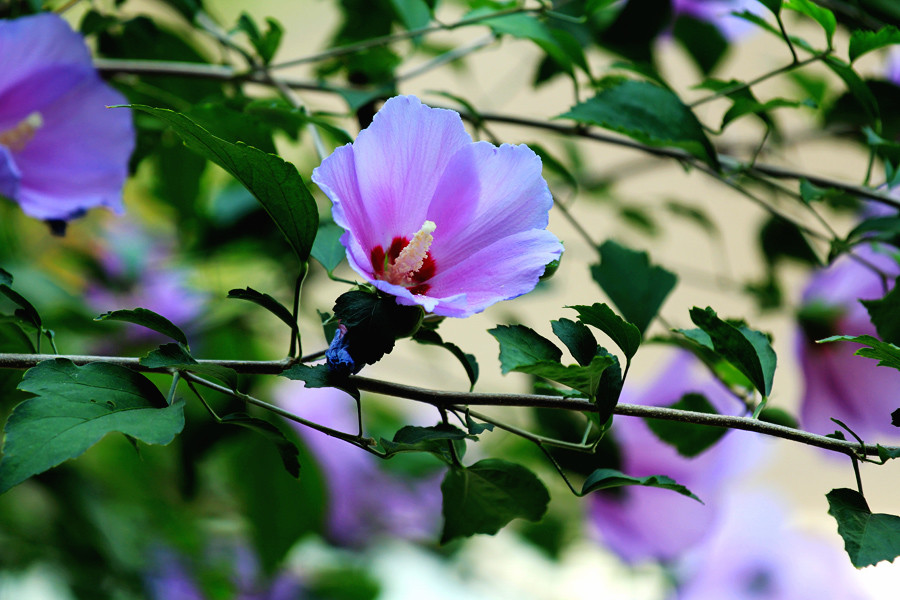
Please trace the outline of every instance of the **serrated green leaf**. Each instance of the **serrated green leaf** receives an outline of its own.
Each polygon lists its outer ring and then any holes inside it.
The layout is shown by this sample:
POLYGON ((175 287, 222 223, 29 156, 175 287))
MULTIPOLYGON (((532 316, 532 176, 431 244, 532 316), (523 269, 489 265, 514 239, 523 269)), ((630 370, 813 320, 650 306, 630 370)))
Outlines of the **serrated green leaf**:
POLYGON ((669 477, 664 475, 655 475, 643 477, 633 477, 614 469, 597 469, 585 480, 581 494, 585 495, 594 491, 632 485, 661 488, 670 490, 703 503, 700 499, 684 486, 679 484, 669 477))
POLYGON ((876 31, 862 30, 856 30, 852 32, 849 43, 849 50, 848 55, 851 63, 861 56, 869 52, 892 45, 900 44, 900 31, 894 25, 888 25, 876 31))
POLYGON ((882 366, 894 368, 900 370, 900 347, 880 340, 872 336, 866 335, 860 336, 840 335, 836 335, 821 340, 817 340, 817 343, 826 343, 838 341, 847 341, 862 344, 869 347, 860 348, 854 353, 855 355, 878 360, 878 366, 882 366))
POLYGON ((249 287, 242 289, 233 289, 228 292, 228 298, 233 298, 240 299, 252 302, 264 308, 277 317, 295 332, 298 328, 291 312, 281 303, 269 294, 259 292, 249 287))
POLYGON ((549 494, 543 483, 528 469, 520 465, 497 459, 485 459, 467 468, 456 467, 449 469, 442 483, 444 524, 441 540, 441 544, 460 537, 468 537, 478 533, 494 534, 516 517, 538 522, 545 514, 549 500, 549 494))
POLYGON ((308 259, 318 226, 318 211, 313 198, 295 167, 279 157, 240 143, 234 144, 213 135, 183 115, 169 110, 140 105, 130 105, 132 109, 149 113, 171 126, 188 147, 216 163, 241 182, 254 197, 259 200, 302 262, 308 259))
POLYGON ((588 327, 582 323, 563 318, 551 322, 551 326, 554 333, 566 346, 577 362, 582 366, 589 365, 597 352, 598 344, 588 327))
POLYGON ((189 348, 189 346, 186 336, 180 328, 164 317, 154 312, 144 308, 137 308, 130 310, 117 310, 108 312, 98 316, 93 320, 98 321, 110 320, 127 322, 145 327, 162 334, 173 339, 189 348))
POLYGON ((670 90, 646 81, 622 80, 601 91, 594 97, 577 105, 559 117, 616 131, 645 144, 656 147, 679 147, 704 161, 716 170, 720 169, 716 152, 693 112, 670 90))
POLYGON ((870 319, 882 341, 896 345, 900 342, 900 289, 896 286, 880 300, 860 300, 868 312, 870 319))
POLYGON ((610 240, 600 246, 601 264, 591 266, 591 273, 593 278, 603 290, 626 320, 635 326, 643 334, 676 284, 677 278, 674 274, 657 265, 651 265, 648 253, 631 250, 610 240))
POLYGON ((785 0, 783 7, 803 14, 813 19, 820 24, 825 31, 828 47, 832 48, 834 34, 836 30, 836 19, 832 11, 817 4, 809 0, 785 0))
POLYGON ((708 334, 714 350, 747 377, 762 395, 768 397, 771 393, 772 384, 776 365, 776 356, 766 336, 760 332, 742 325, 736 326, 721 320, 711 308, 702 309, 695 307, 690 310, 691 321, 708 334))
POLYGON ((829 514, 834 517, 838 525, 838 532, 844 540, 845 549, 855 567, 860 568, 876 564, 884 560, 891 562, 900 554, 900 517, 886 514, 872 514, 863 496, 854 490, 842 488, 833 490, 826 495, 829 505, 829 514))
POLYGON ((36 395, 16 406, 6 424, 2 460, 0 464, 0 494, 32 476, 79 456, 109 432, 119 432, 149 444, 168 444, 184 427, 183 403, 179 401, 170 406, 154 384, 142 375, 124 367, 102 363, 93 363, 80 367, 65 358, 42 362, 26 372, 17 389, 36 395))
MULTIPOLYGON (((691 458, 699 455, 714 445, 727 433, 726 429, 673 421, 656 419, 645 419, 646 423, 653 433, 662 441, 674 447, 680 455, 691 458)), ((699 412, 707 414, 718 414, 714 407, 702 394, 694 393, 684 394, 676 403, 667 407, 672 409, 699 412)))
POLYGON ((523 366, 535 364, 540 362, 559 363, 563 352, 549 340, 524 325, 517 325, 509 326, 501 325, 487 331, 500 343, 500 358, 502 374, 506 374, 523 366))
POLYGON ((294 478, 298 478, 300 474, 299 450, 296 445, 285 436, 284 432, 273 424, 265 420, 252 417, 245 413, 232 413, 221 417, 221 423, 240 426, 256 432, 266 438, 275 445, 286 471, 294 478))
POLYGON ((610 307, 603 303, 596 303, 590 306, 583 305, 567 306, 578 312, 580 322, 592 326, 602 331, 610 337, 622 351, 629 361, 635 354, 641 343, 641 333, 635 325, 626 321, 614 313, 610 307))
POLYGON ((315 241, 311 250, 311 256, 319 262, 326 270, 330 278, 333 274, 333 272, 346 256, 346 248, 341 244, 340 240, 344 232, 342 228, 332 222, 320 225, 315 241))

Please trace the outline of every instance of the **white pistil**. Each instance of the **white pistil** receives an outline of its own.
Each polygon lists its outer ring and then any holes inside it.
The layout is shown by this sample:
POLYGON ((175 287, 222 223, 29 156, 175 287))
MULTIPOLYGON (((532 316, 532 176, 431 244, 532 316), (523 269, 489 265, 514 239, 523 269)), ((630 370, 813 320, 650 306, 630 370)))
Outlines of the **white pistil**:
POLYGON ((425 221, 420 230, 415 234, 413 238, 402 250, 393 264, 389 266, 387 280, 393 283, 401 285, 411 283, 411 279, 422 267, 428 251, 433 241, 432 233, 436 230, 436 224, 431 221, 425 221))
POLYGON ((14 152, 18 152, 22 151, 35 135, 36 131, 42 127, 43 123, 43 118, 39 112, 33 112, 11 129, 0 132, 0 144, 8 148, 14 152))

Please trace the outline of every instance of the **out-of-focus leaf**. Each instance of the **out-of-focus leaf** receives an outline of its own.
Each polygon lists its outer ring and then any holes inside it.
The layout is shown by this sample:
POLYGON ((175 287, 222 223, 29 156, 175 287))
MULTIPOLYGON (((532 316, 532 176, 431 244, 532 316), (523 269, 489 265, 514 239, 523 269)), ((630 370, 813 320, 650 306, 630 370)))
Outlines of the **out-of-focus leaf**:
POLYGON ((867 310, 879 336, 883 341, 895 345, 900 344, 900 288, 895 286, 889 293, 879 300, 860 300, 867 310))
POLYGON ((900 30, 890 24, 876 31, 862 30, 853 31, 850 38, 848 55, 851 63, 861 56, 867 53, 887 46, 900 44, 900 30))
POLYGON ((231 413, 220 418, 222 423, 240 426, 256 432, 266 438, 275 445, 282 460, 284 468, 292 477, 296 478, 300 476, 301 465, 299 461, 299 451, 297 446, 289 439, 285 435, 283 431, 268 421, 252 417, 245 413, 231 413))
POLYGON ((346 248, 341 244, 340 239, 344 232, 342 228, 333 223, 328 223, 320 226, 315 241, 311 250, 312 257, 318 261, 326 270, 330 278, 333 274, 333 272, 344 259, 346 255, 346 248))
POLYGON ((810 0, 784 0, 783 7, 803 14, 813 19, 820 24, 825 32, 828 46, 830 49, 833 43, 833 39, 836 29, 836 19, 833 13, 828 9, 815 3, 810 0))
POLYGON ((428 26, 431 20, 431 12, 427 3, 423 0, 391 0, 392 6, 407 30, 416 30, 428 26))
MULTIPOLYGON (((727 429, 674 421, 655 419, 646 419, 647 425, 660 440, 674 447, 680 455, 691 458, 699 455, 714 445, 727 433, 727 429)), ((673 409, 698 412, 709 414, 718 414, 710 402, 702 394, 690 393, 684 395, 680 400, 668 407, 673 409)))
POLYGON ((884 342, 872 336, 866 335, 860 336, 840 335, 836 335, 821 340, 817 340, 817 343, 826 343, 838 341, 847 341, 862 344, 867 347, 861 348, 856 351, 854 355, 878 360, 878 366, 884 366, 894 368, 900 370, 900 347, 890 343, 884 342))
POLYGON ((144 308, 137 308, 129 310, 118 310, 107 312, 93 319, 97 321, 110 320, 127 322, 142 326, 162 334, 173 339, 189 348, 187 339, 182 330, 164 317, 154 312, 144 308))

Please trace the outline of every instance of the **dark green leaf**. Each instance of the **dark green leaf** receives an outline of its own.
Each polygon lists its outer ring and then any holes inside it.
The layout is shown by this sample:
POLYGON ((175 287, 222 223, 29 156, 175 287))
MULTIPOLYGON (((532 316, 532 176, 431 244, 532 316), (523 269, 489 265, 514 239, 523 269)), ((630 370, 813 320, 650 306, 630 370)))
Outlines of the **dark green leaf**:
POLYGON ((840 335, 836 335, 821 340, 817 340, 817 343, 826 343, 838 341, 847 341, 862 344, 869 347, 860 348, 854 353, 855 355, 878 360, 878 366, 882 366, 894 368, 900 370, 900 347, 877 339, 872 336, 866 335, 860 336, 840 335))
POLYGON ((765 408, 759 415, 759 420, 765 422, 776 424, 795 429, 799 428, 799 425, 795 417, 782 409, 776 408, 765 408))
POLYGON ((721 127, 724 128, 735 120, 743 116, 751 114, 763 117, 764 122, 770 123, 772 120, 767 117, 767 113, 776 108, 796 108, 802 103, 782 98, 777 98, 764 102, 760 102, 754 99, 738 97, 733 99, 733 103, 731 107, 723 116, 721 127))
POLYGON ((900 427, 900 409, 898 409, 891 413, 892 419, 892 425, 896 427, 900 427))
POLYGON ((695 18, 683 13, 675 22, 673 30, 673 35, 685 48, 704 75, 708 75, 718 64, 728 50, 728 41, 715 24, 709 21, 695 18))
POLYGON ((829 56, 824 59, 824 63, 837 75, 842 79, 850 92, 867 114, 869 123, 877 121, 880 117, 880 111, 878 102, 871 90, 866 83, 853 69, 850 65, 833 56, 829 56))
POLYGON ((553 173, 559 176, 573 189, 577 189, 578 185, 578 181, 568 168, 564 164, 558 160, 542 145, 538 143, 527 143, 528 147, 532 149, 540 158, 544 169, 553 173))
POLYGON ((578 312, 580 322, 595 327, 608 335, 622 351, 628 360, 633 357, 641 343, 641 333, 635 325, 626 321, 614 313, 610 307, 602 303, 595 303, 590 306, 583 305, 567 306, 578 312))
POLYGON ((577 105, 560 117, 598 126, 622 133, 642 143, 656 147, 678 147, 703 160, 715 169, 719 170, 718 158, 715 150, 693 112, 670 90, 645 81, 622 80, 600 92, 592 98, 577 105))
POLYGON ((598 345, 596 340, 588 327, 582 323, 563 318, 550 322, 554 333, 567 347, 572 355, 579 364, 583 366, 589 365, 597 352, 598 345))
POLYGON ((308 388, 334 387, 345 392, 359 400, 360 396, 359 390, 354 386, 344 377, 339 376, 332 372, 326 363, 313 366, 302 364, 296 364, 283 371, 280 375, 289 379, 303 381, 308 388))
POLYGON ((836 19, 833 13, 829 10, 809 0, 785 0, 783 7, 806 15, 813 19, 821 25, 825 31, 828 47, 832 48, 833 38, 836 28, 836 19))
POLYGON ((15 406, 6 425, 2 461, 0 465, 0 493, 34 475, 45 471, 69 459, 79 456, 109 432, 119 432, 149 444, 168 444, 184 427, 183 402, 169 406, 160 392, 146 377, 127 368, 101 363, 93 363, 80 367, 65 358, 46 361, 27 371, 17 389, 37 395, 15 406))
POLYGON ((500 343, 500 353, 499 357, 503 374, 516 370, 520 367, 535 364, 540 362, 553 363, 559 363, 562 353, 553 343, 526 326, 520 325, 507 326, 501 325, 487 331, 500 343))
POLYGON ((801 230, 793 223, 781 218, 773 216, 765 221, 760 231, 760 245, 768 265, 774 265, 784 258, 794 259, 810 265, 821 266, 822 263, 801 230))
POLYGON ((140 359, 140 364, 149 368, 166 369, 174 369, 191 372, 199 375, 212 377, 219 380, 233 390, 237 390, 238 376, 235 370, 224 366, 215 364, 199 363, 194 359, 183 345, 176 343, 169 343, 161 346, 140 359))
POLYGON ((425 452, 434 454, 446 462, 452 462, 448 442, 458 443, 457 453, 461 455, 464 450, 464 440, 475 438, 454 426, 442 424, 430 427, 406 426, 396 432, 392 440, 380 439, 379 443, 387 456, 405 452, 425 452))
POLYGON ((301 262, 305 262, 309 256, 318 226, 318 212, 314 199, 294 166, 278 157, 240 143, 233 144, 213 135, 183 115, 173 111, 132 104, 131 108, 152 114, 172 127, 184 141, 187 146, 222 167, 244 185, 260 202, 291 245, 301 262))
POLYGON ((900 458, 900 448, 893 448, 889 449, 884 447, 880 445, 876 445, 879 458, 884 462, 888 460, 896 459, 900 458))
POLYGON ((490 423, 479 423, 473 420, 473 419, 467 410, 465 414, 466 422, 466 427, 470 434, 474 435, 478 435, 486 431, 493 431, 494 425, 490 423))
POLYGON ((339 240, 344 232, 342 228, 332 222, 320 225, 315 241, 311 250, 312 257, 318 261, 326 270, 329 276, 333 276, 333 272, 344 259, 346 255, 346 250, 339 240))
MULTIPOLYGON (((654 419, 646 419, 647 425, 660 440, 674 447, 680 455, 687 457, 695 457, 711 447, 725 435, 726 429, 673 421, 654 419)), ((668 407, 673 409, 699 412, 709 414, 718 414, 716 410, 702 394, 690 393, 684 395, 680 400, 668 407)))
POLYGON ((655 475, 639 478, 630 476, 614 469, 597 469, 585 480, 582 491, 582 496, 594 491, 632 485, 637 485, 649 487, 656 487, 673 491, 703 503, 700 499, 684 486, 679 484, 666 475, 655 475))
POLYGON ((428 5, 424 0, 391 0, 394 10, 400 18, 407 30, 415 30, 427 27, 431 20, 431 12, 428 5))
POLYGON ((887 241, 894 239, 900 238, 900 217, 874 217, 862 221, 847 234, 846 241, 849 244, 859 243, 868 240, 875 239, 879 239, 887 241))
POLYGON ((8 272, 0 267, 0 284, 4 284, 10 286, 12 285, 13 281, 13 276, 8 272))
POLYGON ((252 302, 264 308, 277 317, 289 327, 293 330, 297 330, 297 325, 290 311, 282 304, 277 300, 268 294, 259 292, 249 287, 243 289, 231 289, 226 297, 240 299, 252 302))
POLYGON ((479 374, 479 367, 475 356, 465 352, 457 345, 449 342, 445 342, 436 331, 422 328, 411 338, 418 343, 429 345, 435 345, 443 348, 450 352, 459 362, 465 370, 470 383, 470 391, 473 389, 479 374))
POLYGON ((855 30, 851 35, 849 43, 849 59, 851 63, 864 54, 891 45, 900 44, 900 31, 892 25, 888 25, 876 31, 862 30, 855 30))
MULTIPOLYGON (((511 14, 482 20, 481 24, 487 25, 497 34, 506 34, 521 39, 528 39, 535 43, 564 69, 571 74, 572 68, 572 61, 566 51, 544 23, 531 15, 522 13, 511 14)), ((467 18, 474 17, 496 11, 489 8, 481 8, 467 13, 467 18)))
POLYGON ((864 305, 868 312, 872 323, 875 327, 880 338, 885 342, 896 345, 900 343, 900 287, 895 286, 889 293, 879 300, 859 300, 864 305))
POLYGON ((266 19, 268 27, 265 33, 261 33, 251 16, 245 12, 241 14, 238 23, 238 28, 246 33, 251 43, 257 51, 264 64, 268 64, 274 56, 280 44, 283 34, 283 28, 278 21, 271 18, 266 19))
POLYGON ((562 384, 582 392, 592 400, 596 398, 602 379, 603 374, 606 369, 616 363, 615 357, 608 355, 597 354, 587 366, 570 365, 564 366, 557 362, 547 361, 541 361, 532 364, 516 366, 515 370, 521 372, 539 376, 562 384))
POLYGON ((282 460, 285 469, 293 478, 298 478, 300 474, 299 450, 295 444, 285 436, 283 431, 268 421, 252 417, 245 413, 231 413, 220 418, 222 423, 240 426, 254 431, 266 438, 275 445, 282 460))
POLYGON ((8 285, 4 283, 0 283, 0 293, 8 297, 13 302, 22 308, 16 311, 16 316, 21 318, 39 330, 43 329, 40 315, 32 304, 8 285))
POLYGON ((695 307, 690 310, 691 321, 709 335, 714 350, 747 377, 762 395, 768 397, 771 393, 772 384, 776 363, 776 356, 766 336, 762 333, 742 325, 735 326, 720 319, 711 308, 702 309, 695 307))
POLYGON ((678 278, 672 273, 657 265, 651 265, 649 257, 646 252, 637 252, 609 240, 600 245, 601 263, 591 267, 592 277, 600 286, 627 321, 634 325, 643 334, 659 310, 665 299, 674 287, 678 278))
POLYGON ((826 495, 829 505, 829 512, 838 523, 838 532, 844 540, 845 549, 855 567, 860 568, 876 564, 883 560, 891 562, 900 554, 900 517, 886 514, 872 514, 863 496, 854 490, 842 488, 833 490, 826 495))
POLYGON ((186 337, 182 330, 164 317, 152 311, 142 308, 137 308, 130 310, 118 310, 105 313, 95 318, 96 321, 111 320, 127 322, 139 325, 150 329, 167 336, 189 347, 186 337))
POLYGON ((782 5, 782 0, 759 0, 759 2, 772 12, 776 16, 780 13, 782 5))
POLYGON ((545 514, 550 495, 543 483, 528 469, 520 465, 497 459, 485 459, 467 468, 456 467, 449 469, 442 484, 444 525, 441 544, 459 537, 467 537, 479 533, 494 534, 516 517, 538 522, 545 514))
POLYGON ((407 306, 398 304, 393 296, 376 294, 360 290, 354 290, 343 294, 336 299, 334 307, 334 315, 348 330, 344 337, 350 355, 356 365, 373 364, 393 350, 395 340, 414 334, 420 326, 424 313, 420 306, 407 306))

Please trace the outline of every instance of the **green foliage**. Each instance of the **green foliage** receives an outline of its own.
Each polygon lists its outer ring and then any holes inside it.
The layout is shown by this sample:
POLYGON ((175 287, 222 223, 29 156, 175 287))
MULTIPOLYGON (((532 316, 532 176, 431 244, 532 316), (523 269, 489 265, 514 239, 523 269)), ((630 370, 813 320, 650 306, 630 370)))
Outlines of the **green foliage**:
POLYGON ((314 243, 311 249, 311 256, 319 262, 326 270, 330 278, 333 277, 333 272, 344 259, 346 255, 346 250, 339 240, 344 233, 342 228, 333 223, 322 223, 319 227, 314 243))
POLYGON ((567 307, 578 311, 580 322, 594 327, 608 335, 622 351, 629 361, 636 354, 641 342, 641 333, 635 325, 626 321, 614 313, 606 304, 596 303, 590 306, 580 305, 567 307))
POLYGON ((500 344, 500 358, 502 374, 507 374, 511 371, 517 370, 521 367, 542 362, 559 362, 563 353, 549 340, 524 325, 517 325, 507 326, 501 325, 488 331, 500 344))
POLYGON ((836 19, 833 13, 828 9, 810 0, 784 0, 783 7, 803 14, 813 19, 820 24, 825 32, 829 50, 832 47, 833 39, 836 29, 836 19))
POLYGON ((147 378, 126 368, 104 363, 93 363, 80 367, 65 358, 43 362, 26 372, 18 389, 36 395, 15 407, 6 424, 3 457, 0 467, 0 493, 69 459, 79 456, 109 432, 119 432, 149 444, 168 444, 184 427, 183 404, 179 401, 168 406, 165 398, 147 378))
POLYGON ((334 387, 347 393, 359 401, 360 397, 359 390, 345 378, 332 371, 327 364, 321 364, 313 366, 298 363, 284 370, 280 375, 292 380, 304 381, 306 386, 310 388, 334 387))
POLYGON ((379 443, 384 452, 386 457, 405 452, 424 452, 433 454, 448 464, 453 464, 453 455, 448 444, 453 444, 457 456, 462 456, 465 452, 465 440, 477 438, 451 425, 439 424, 431 427, 405 426, 396 432, 392 440, 380 439, 379 443))
POLYGON ((132 109, 149 113, 171 126, 184 141, 187 147, 219 165, 244 185, 262 205, 289 243, 301 262, 305 262, 309 256, 318 226, 318 213, 315 202, 295 167, 282 159, 241 143, 233 144, 211 134, 187 117, 174 111, 133 104, 132 109))
POLYGON ((868 335, 857 336, 843 335, 836 335, 821 340, 817 340, 817 343, 826 343, 838 341, 847 341, 862 344, 868 347, 858 349, 854 354, 855 355, 878 360, 878 366, 884 366, 894 368, 900 370, 900 347, 890 343, 884 342, 868 335))
POLYGON ((299 461, 299 451, 297 447, 285 434, 281 429, 268 421, 253 417, 245 413, 239 412, 226 415, 219 419, 221 423, 239 426, 255 432, 275 445, 285 469, 291 476, 296 478, 300 476, 301 465, 299 461))
POLYGON ((869 52, 883 48, 891 45, 900 44, 900 30, 890 24, 876 31, 860 30, 853 31, 850 37, 848 55, 851 63, 861 56, 869 52))
POLYGON ((267 28, 265 32, 261 32, 258 26, 251 16, 244 11, 239 18, 236 29, 242 31, 247 34, 249 40, 257 52, 260 58, 264 64, 269 64, 277 51, 280 45, 284 31, 280 23, 274 19, 270 18, 266 19, 267 28))
POLYGON ((335 318, 348 329, 344 339, 353 360, 357 365, 366 364, 373 364, 392 351, 396 339, 413 335, 420 325, 424 314, 419 306, 407 306, 398 304, 393 296, 383 295, 360 290, 354 290, 343 294, 336 299, 333 310, 335 318))
POLYGON ((900 344, 900 288, 895 286, 889 293, 879 300, 860 300, 869 313, 870 319, 882 341, 895 345, 900 344))
POLYGON ((734 324, 721 320, 711 308, 702 309, 695 307, 690 310, 691 319, 708 337, 708 341, 702 341, 702 337, 688 335, 686 331, 681 332, 709 349, 713 350, 735 367, 750 380, 759 392, 766 397, 771 394, 772 383, 776 365, 776 356, 765 334, 749 328, 743 323, 734 324))
MULTIPOLYGON (((717 443, 725 434, 727 430, 723 428, 718 428, 674 421, 655 419, 646 419, 647 425, 660 440, 674 447, 680 455, 691 458, 699 455, 717 443)), ((667 407, 672 409, 698 412, 706 414, 719 414, 703 394, 693 393, 688 393, 675 403, 667 407)))
POLYGON ((693 112, 671 90, 646 81, 620 80, 604 88, 592 98, 575 106, 568 112, 559 116, 581 123, 595 125, 621 133, 650 146, 680 148, 709 164, 712 168, 719 170, 718 158, 715 150, 693 112))
POLYGON ((582 366, 587 366, 593 359, 597 352, 598 344, 589 328, 580 321, 576 322, 565 318, 551 321, 553 332, 567 347, 575 360, 582 366))
POLYGON ((105 313, 95 318, 96 321, 112 320, 126 322, 142 326, 162 334, 173 339, 187 347, 189 346, 186 336, 180 328, 164 317, 154 312, 144 308, 136 308, 131 310, 116 310, 105 313))
POLYGON ((423 0, 390 0, 393 7, 400 19, 408 30, 415 30, 427 27, 432 18, 430 9, 427 3, 423 0))
POLYGON ((259 292, 249 287, 242 289, 233 289, 228 292, 228 298, 242 299, 256 304, 264 308, 274 315, 294 331, 297 331, 297 324, 290 310, 269 294, 259 292))
POLYGON ((655 475, 637 478, 627 475, 615 469, 604 468, 595 470, 584 482, 581 494, 585 495, 591 492, 608 489, 618 488, 624 486, 636 485, 648 487, 656 487, 673 491, 702 503, 700 499, 684 486, 679 484, 669 477, 662 475, 655 475))
POLYGON ((451 353, 463 367, 465 371, 470 384, 470 391, 472 391, 478 379, 479 371, 479 367, 475 356, 465 352, 457 345, 443 340, 436 330, 427 328, 423 326, 414 334, 412 338, 415 342, 426 345, 434 345, 443 348, 451 353))
POLYGON ((678 18, 675 22, 673 32, 674 36, 686 49, 703 74, 707 75, 715 69, 725 55, 729 47, 727 40, 716 25, 707 21, 698 19, 685 15, 678 18))
POLYGON ((175 369, 217 379, 233 390, 237 390, 238 382, 238 376, 236 370, 221 365, 197 362, 183 345, 179 343, 169 343, 161 346, 140 359, 140 365, 155 369, 175 369))
POLYGON ((627 321, 635 326, 643 334, 676 284, 677 278, 674 274, 659 266, 651 265, 648 253, 635 251, 610 240, 600 245, 601 264, 591 266, 591 273, 593 278, 603 290, 627 321))
POLYGON ((538 522, 545 514, 550 497, 545 485, 528 469, 520 465, 498 459, 484 459, 469 467, 451 467, 442 482, 444 526, 440 542, 445 543, 459 537, 467 537, 479 533, 494 534, 516 517, 538 522))
POLYGON ((900 517, 886 514, 872 514, 863 496, 854 490, 842 488, 833 490, 826 495, 829 505, 829 512, 838 523, 838 532, 844 540, 845 549, 855 567, 860 568, 876 564, 884 560, 892 562, 900 553, 900 517))

